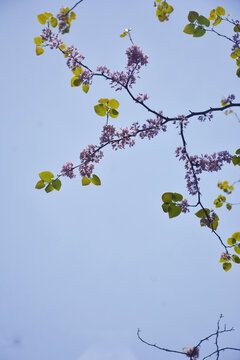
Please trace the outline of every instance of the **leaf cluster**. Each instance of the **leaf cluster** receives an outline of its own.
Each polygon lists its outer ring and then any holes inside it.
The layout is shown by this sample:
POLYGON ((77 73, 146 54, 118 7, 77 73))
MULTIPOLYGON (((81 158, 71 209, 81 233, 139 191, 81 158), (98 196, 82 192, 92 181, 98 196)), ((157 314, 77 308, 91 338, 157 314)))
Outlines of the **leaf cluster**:
POLYGON ((39 175, 40 179, 35 186, 36 189, 41 189, 45 188, 46 193, 48 193, 54 190, 55 190, 59 191, 61 187, 61 182, 59 178, 54 179, 54 174, 49 171, 42 171, 44 172, 40 172, 39 175))
POLYGON ((183 199, 183 197, 182 195, 178 193, 167 192, 162 195, 162 202, 163 200, 162 208, 165 213, 168 213, 170 219, 171 218, 178 216, 180 214, 182 210, 180 206, 179 205, 179 201, 180 203, 183 199))
POLYGON ((119 114, 119 112, 115 109, 118 109, 119 105, 119 102, 115 99, 102 98, 98 100, 98 104, 94 106, 94 109, 97 115, 102 116, 108 116, 108 115, 112 118, 117 118, 119 114))
POLYGON ((160 22, 168 21, 169 19, 169 15, 173 12, 174 8, 165 1, 160 0, 156 0, 155 2, 154 0, 154 6, 157 7, 156 11, 156 15, 160 22))

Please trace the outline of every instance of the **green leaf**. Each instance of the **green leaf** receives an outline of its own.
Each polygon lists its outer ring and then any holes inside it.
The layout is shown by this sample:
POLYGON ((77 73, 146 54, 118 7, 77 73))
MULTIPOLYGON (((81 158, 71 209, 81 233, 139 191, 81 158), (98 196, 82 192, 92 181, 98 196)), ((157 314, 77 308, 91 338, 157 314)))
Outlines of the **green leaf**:
POLYGON ((201 27, 203 26, 199 26, 194 30, 193 37, 202 37, 206 32, 206 30, 201 27))
POLYGON ((240 154, 240 148, 238 149, 237 149, 235 153, 238 154, 240 154))
POLYGON ((45 187, 45 184, 43 180, 39 180, 36 185, 35 188, 37 189, 41 189, 45 187))
POLYGON ((44 53, 44 49, 42 47, 38 46, 36 48, 36 55, 38 55, 38 56, 44 53))
POLYGON ((232 157, 232 162, 234 165, 235 166, 239 164, 240 164, 240 157, 235 155, 232 157))
POLYGON ((107 104, 109 100, 108 98, 102 98, 97 101, 101 104, 107 104))
POLYGON ((101 181, 99 177, 97 175, 93 174, 92 177, 91 181, 92 181, 93 184, 97 186, 101 185, 101 181))
POLYGON ((87 178, 89 177, 84 176, 82 179, 82 185, 85 186, 89 185, 91 183, 91 179, 87 178))
POLYGON ((82 87, 82 89, 86 94, 89 90, 89 84, 83 84, 82 87))
POLYGON ((45 189, 46 192, 48 193, 54 190, 54 186, 53 188, 52 184, 48 184, 46 188, 45 189))
POLYGON ((171 203, 172 201, 172 194, 171 192, 167 192, 163 194, 162 197, 162 201, 165 203, 171 203))
POLYGON ((227 243, 231 246, 235 244, 236 242, 236 240, 232 238, 228 238, 227 243))
POLYGON ((193 34, 195 29, 195 25, 193 24, 187 24, 183 30, 184 33, 189 34, 193 34))
POLYGON ((110 109, 109 112, 109 116, 112 118, 117 118, 119 114, 119 112, 118 111, 114 109, 110 109))
POLYGON ((238 264, 240 264, 240 259, 237 255, 233 254, 232 257, 232 261, 238 264))
POLYGON ((206 213, 204 212, 206 211, 208 215, 210 212, 211 211, 207 208, 205 208, 205 211, 203 209, 202 209, 195 213, 196 216, 200 218, 206 218, 206 213))
POLYGON ((72 76, 71 83, 72 88, 73 87, 77 87, 81 85, 82 84, 81 81, 80 81, 78 76, 74 76, 73 78, 72 76))
POLYGON ((216 230, 218 226, 218 220, 215 220, 209 227, 214 230, 216 230))
POLYGON ((173 193, 172 196, 173 201, 175 202, 179 202, 183 200, 183 196, 181 194, 177 193, 173 193))
POLYGON ((188 15, 188 20, 192 23, 197 20, 197 19, 199 15, 198 13, 194 11, 190 11, 188 15))
POLYGON ((215 10, 216 15, 219 16, 224 16, 225 14, 225 9, 222 7, 218 6, 215 10))
POLYGON ((72 72, 75 76, 79 76, 82 72, 84 70, 80 67, 76 67, 74 71, 73 69, 72 72))
POLYGON ((110 107, 116 110, 119 106, 119 102, 115 99, 111 99, 109 100, 107 105, 109 106, 107 107, 110 107))
POLYGON ((238 68, 237 72, 236 70, 236 74, 240 79, 240 68, 238 68))
POLYGON ((235 232, 232 236, 233 240, 234 238, 235 240, 240 242, 240 232, 235 232))
POLYGON ((204 26, 209 27, 210 23, 210 22, 207 18, 202 15, 201 15, 197 18, 197 22, 201 25, 206 25, 204 26))
POLYGON ((52 180, 53 177, 54 179, 54 174, 48 171, 44 171, 40 173, 39 174, 40 179, 46 182, 50 183, 52 180))
POLYGON ((102 104, 97 104, 99 105, 95 105, 94 108, 94 109, 97 115, 98 114, 100 116, 106 116, 107 110, 108 112, 108 107, 106 105, 102 104))
POLYGON ((70 14, 70 19, 75 20, 76 20, 76 13, 72 11, 70 14))
POLYGON ((216 26, 221 23, 222 19, 219 17, 217 17, 215 21, 214 21, 212 25, 215 26, 216 26))
POLYGON ((61 186, 61 182, 59 178, 56 179, 52 181, 52 185, 58 192, 60 190, 61 186))
POLYGON ((40 46, 41 45, 43 41, 41 37, 34 37, 34 43, 38 46, 40 46))
POLYGON ((50 19, 50 23, 53 28, 55 28, 58 24, 58 22, 56 18, 55 17, 51 17, 50 19))
POLYGON ((240 243, 239 245, 234 247, 235 252, 238 254, 240 254, 240 245, 239 247, 240 243))
POLYGON ((44 14, 39 14, 38 16, 37 14, 37 18, 39 22, 39 23, 43 25, 47 23, 46 22, 48 18, 49 17, 44 14))
POLYGON ((180 207, 181 206, 179 206, 172 204, 169 207, 169 212, 168 210, 169 218, 172 218, 178 216, 181 212, 182 211, 180 207))
POLYGON ((235 26, 234 26, 233 30, 235 31, 233 32, 240 32, 240 24, 239 24, 235 26))
POLYGON ((224 263, 222 266, 223 268, 226 272, 230 270, 232 266, 232 264, 228 262, 224 263))
POLYGON ((170 204, 164 203, 162 204, 162 208, 165 213, 169 211, 169 205, 170 204))

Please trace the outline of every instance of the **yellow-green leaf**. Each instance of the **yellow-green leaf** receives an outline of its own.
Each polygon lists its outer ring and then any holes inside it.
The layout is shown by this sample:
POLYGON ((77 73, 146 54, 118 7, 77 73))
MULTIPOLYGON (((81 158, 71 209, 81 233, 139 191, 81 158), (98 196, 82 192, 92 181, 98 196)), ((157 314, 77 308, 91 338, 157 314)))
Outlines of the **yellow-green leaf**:
POLYGON ((73 87, 77 87, 81 85, 82 83, 80 81, 78 76, 74 76, 73 78, 72 76, 71 83, 72 88, 73 87))
POLYGON ((50 18, 50 23, 53 28, 55 28, 58 24, 57 18, 53 17, 50 18))
POLYGON ((236 232, 232 235, 232 239, 233 237, 235 240, 240 242, 240 232, 236 232))
POLYGON ((108 98, 102 98, 97 101, 101 104, 107 104, 109 100, 108 98))
POLYGON ((39 14, 38 16, 37 14, 37 18, 39 22, 39 23, 43 25, 47 23, 46 22, 48 18, 48 16, 44 14, 39 14))
POLYGON ((191 24, 188 24, 184 27, 183 32, 187 34, 193 34, 194 32, 195 26, 192 22, 191 24))
POLYGON ((84 176, 82 179, 82 185, 85 186, 89 185, 91 183, 91 179, 87 178, 89 177, 84 176))
POLYGON ((109 100, 107 105, 109 106, 107 107, 110 107, 114 109, 117 109, 119 106, 119 102, 115 99, 111 99, 109 100))
POLYGON ((58 47, 62 50, 64 50, 66 47, 66 45, 64 44, 62 44, 58 47))
POLYGON ((223 268, 226 272, 230 270, 232 266, 232 264, 228 262, 224 263, 222 266, 223 268))
POLYGON ((117 118, 119 114, 119 112, 118 111, 114 109, 110 109, 109 112, 109 116, 112 118, 117 118))
POLYGON ((240 264, 240 259, 237 255, 233 254, 232 257, 232 261, 238 264, 240 264))
POLYGON ((215 11, 217 16, 224 16, 225 14, 225 9, 222 7, 218 6, 215 11))
POLYGON ((41 189, 45 187, 45 184, 43 180, 39 180, 36 185, 35 188, 37 189, 41 189))
POLYGON ((89 90, 89 84, 83 84, 82 87, 82 89, 86 94, 89 90))
POLYGON ((50 183, 54 177, 54 174, 49 171, 42 171, 44 172, 40 172, 39 175, 40 179, 46 182, 50 183))
POLYGON ((122 38, 126 36, 128 32, 126 31, 125 31, 119 36, 122 38))
POLYGON ((214 9, 210 11, 210 15, 208 19, 211 20, 215 20, 216 18, 216 16, 215 9, 214 9))
POLYGON ((54 190, 54 186, 53 188, 52 184, 48 184, 46 188, 45 189, 46 192, 48 193, 54 190))
POLYGON ((82 72, 84 70, 80 67, 76 67, 74 71, 73 69, 72 72, 75 76, 79 76, 82 72))
POLYGON ((52 185, 58 192, 60 190, 61 186, 61 182, 59 178, 56 179, 52 181, 52 185))
POLYGON ((97 175, 93 174, 92 177, 91 181, 94 185, 98 186, 101 185, 101 181, 99 177, 97 175))
POLYGON ((214 21, 212 25, 215 26, 216 26, 221 23, 222 19, 219 17, 217 17, 215 21, 214 21))
POLYGON ((41 37, 36 37, 34 38, 34 42, 37 46, 41 45, 43 41, 41 37))
POLYGON ((36 49, 36 55, 40 55, 44 53, 44 49, 39 46, 37 46, 36 49))
POLYGON ((99 105, 95 105, 94 108, 94 109, 97 115, 98 114, 100 116, 106 116, 107 110, 108 112, 108 107, 106 105, 102 104, 97 104, 99 105))
POLYGON ((70 14, 70 18, 71 20, 75 20, 76 18, 76 13, 72 11, 70 14))

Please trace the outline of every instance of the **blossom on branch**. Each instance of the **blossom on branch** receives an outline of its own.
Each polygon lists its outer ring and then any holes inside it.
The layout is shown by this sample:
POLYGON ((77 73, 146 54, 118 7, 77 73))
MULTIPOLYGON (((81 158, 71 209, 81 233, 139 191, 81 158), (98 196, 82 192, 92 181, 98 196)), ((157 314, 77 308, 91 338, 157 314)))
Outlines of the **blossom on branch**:
POLYGON ((71 178, 75 178, 76 176, 73 171, 73 166, 75 165, 71 162, 68 162, 62 166, 61 173, 62 176, 66 176, 70 178, 71 180, 71 178))

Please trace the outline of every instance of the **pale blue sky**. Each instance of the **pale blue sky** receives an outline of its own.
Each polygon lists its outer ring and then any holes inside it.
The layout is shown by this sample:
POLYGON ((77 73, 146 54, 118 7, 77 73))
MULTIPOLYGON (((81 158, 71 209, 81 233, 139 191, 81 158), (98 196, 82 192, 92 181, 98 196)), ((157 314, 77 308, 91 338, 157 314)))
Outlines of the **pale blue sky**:
MULTIPOLYGON (((224 314, 227 324, 236 328, 235 332, 223 338, 222 345, 240 346, 240 332, 238 306, 240 296, 239 285, 239 267, 235 264, 229 273, 225 273, 218 262, 222 249, 214 236, 206 229, 202 229, 193 213, 169 220, 161 208, 161 195, 166 191, 177 191, 187 197, 183 166, 173 155, 181 140, 175 127, 170 125, 167 132, 150 141, 138 140, 134 148, 116 152, 109 149, 95 171, 102 180, 102 187, 81 187, 80 176, 73 180, 63 179, 62 191, 49 194, 34 189, 40 171, 49 170, 56 175, 67 160, 78 164, 80 151, 88 145, 97 143, 104 120, 96 116, 92 108, 100 97, 117 98, 120 103, 120 117, 112 122, 120 127, 136 121, 144 122, 150 115, 130 100, 124 92, 115 92, 101 79, 96 79, 88 94, 70 86, 71 73, 59 52, 48 50, 41 56, 36 56, 33 38, 42 32, 35 15, 45 11, 56 13, 62 5, 71 7, 75 1, 60 2, 56 0, 26 1, 2 0, 1 21, 2 46, 1 71, 2 126, 0 143, 3 168, 1 182, 2 197, 0 267, 0 360, 149 360, 176 360, 177 356, 160 352, 137 341, 136 330, 141 327, 143 337, 162 346, 178 349, 193 345, 214 330, 220 313, 224 314)), ((159 23, 154 13, 153 1, 130 2, 126 0, 119 2, 85 0, 76 10, 77 18, 65 40, 66 45, 75 45, 86 58, 85 63, 94 69, 98 65, 107 65, 112 69, 122 69, 126 63, 125 49, 130 45, 127 38, 120 39, 119 35, 127 27, 131 27, 134 40, 149 56, 149 65, 141 71, 142 77, 133 89, 134 93, 148 92, 150 106, 170 116, 206 109, 211 106, 218 106, 223 95, 235 94, 239 103, 239 79, 235 76, 236 66, 229 56, 231 44, 211 34, 195 39, 182 33, 189 10, 195 10, 207 16, 212 8, 221 5, 235 18, 239 18, 240 1, 188 0, 170 2, 175 10, 168 23, 159 23)), ((239 123, 234 116, 226 116, 222 113, 215 116, 211 123, 200 123, 194 118, 185 133, 191 154, 211 153, 228 149, 232 154, 239 146, 239 123)), ((219 193, 216 184, 218 180, 239 180, 239 170, 228 164, 221 173, 203 175, 201 183, 204 204, 209 207, 219 193)), ((220 218, 219 232, 225 240, 239 229, 239 207, 228 213, 223 208, 218 211, 220 218)), ((225 353, 221 360, 239 360, 239 353, 225 353)), ((224 24, 218 29, 231 33, 224 24)), ((238 187, 234 200, 239 200, 240 191, 238 187)), ((210 343, 203 351, 211 351, 210 343)))

